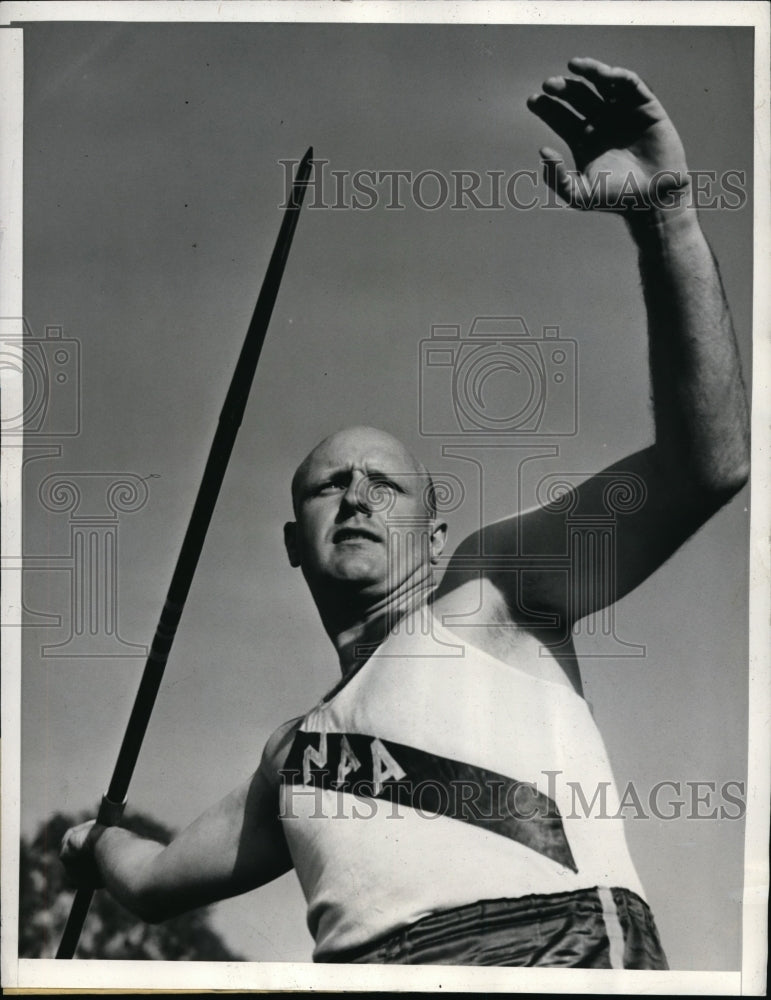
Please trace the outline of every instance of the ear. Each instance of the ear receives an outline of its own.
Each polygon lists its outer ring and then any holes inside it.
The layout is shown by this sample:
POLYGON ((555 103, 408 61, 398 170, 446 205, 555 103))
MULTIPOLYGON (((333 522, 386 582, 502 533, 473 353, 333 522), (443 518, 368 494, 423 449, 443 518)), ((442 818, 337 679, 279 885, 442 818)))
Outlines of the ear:
POLYGON ((447 538, 447 523, 442 521, 434 521, 430 536, 431 562, 434 566, 437 564, 445 546, 447 538))
POLYGON ((295 522, 287 522, 284 526, 284 541, 290 565, 295 568, 300 567, 300 560, 298 543, 297 538, 297 526, 295 522))

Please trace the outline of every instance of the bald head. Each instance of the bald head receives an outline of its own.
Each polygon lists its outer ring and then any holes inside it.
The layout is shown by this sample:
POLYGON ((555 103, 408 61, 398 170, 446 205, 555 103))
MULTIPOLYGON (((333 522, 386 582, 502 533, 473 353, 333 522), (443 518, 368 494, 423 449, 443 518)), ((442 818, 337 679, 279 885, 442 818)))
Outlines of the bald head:
POLYGON ((336 622, 366 605, 381 606, 383 601, 402 600, 408 593, 421 592, 433 585, 433 567, 439 563, 446 539, 446 524, 436 517, 431 477, 423 464, 393 435, 369 426, 354 426, 330 435, 315 447, 299 466, 291 482, 295 520, 284 525, 285 543, 291 566, 300 567, 326 623, 336 622))
POLYGON ((422 481, 422 488, 428 510, 433 517, 436 513, 436 505, 434 484, 426 467, 394 436, 380 429, 364 425, 346 428, 327 437, 314 447, 298 467, 292 479, 292 493, 293 509, 297 512, 304 485, 312 475, 323 469, 367 468, 374 472, 404 475, 417 475, 422 481))

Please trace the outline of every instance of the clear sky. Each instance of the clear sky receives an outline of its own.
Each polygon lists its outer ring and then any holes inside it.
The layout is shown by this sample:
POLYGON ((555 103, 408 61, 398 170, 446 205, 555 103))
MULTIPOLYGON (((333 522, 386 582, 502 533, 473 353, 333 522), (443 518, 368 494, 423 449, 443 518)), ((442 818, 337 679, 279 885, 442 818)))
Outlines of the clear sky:
MULTIPOLYGON (((659 95, 682 134, 691 169, 752 172, 752 35, 750 29, 495 26, 36 24, 25 28, 25 316, 37 336, 53 324, 80 344, 81 433, 58 440, 62 454, 28 461, 25 473, 25 554, 60 558, 25 575, 26 607, 62 617, 62 625, 25 629, 22 720, 22 830, 29 834, 51 811, 93 808, 107 783, 143 664, 142 658, 43 656, 42 646, 66 640, 73 619, 69 515, 45 508, 38 489, 54 473, 103 491, 94 473, 141 477, 149 490, 145 506, 119 517, 116 579, 119 633, 125 642, 148 644, 162 605, 228 383, 280 222, 285 158, 298 159, 310 143, 330 170, 493 171, 539 170, 537 147, 553 139, 524 102, 573 55, 590 55, 637 70, 659 95)), ((338 677, 336 661, 299 574, 288 567, 281 540, 293 468, 319 437, 347 423, 374 423, 401 437, 431 467, 463 478, 467 501, 449 519, 455 543, 482 519, 500 518, 517 507, 514 472, 531 438, 474 456, 484 461, 482 499, 469 461, 442 452, 443 438, 420 433, 420 343, 437 323, 468 327, 475 316, 523 316, 534 333, 549 325, 577 344, 578 434, 537 441, 557 446, 559 455, 540 459, 539 472, 591 473, 650 442, 645 326, 633 249, 620 220, 557 209, 424 210, 407 196, 404 211, 388 210, 382 197, 372 210, 304 209, 245 418, 130 792, 130 804, 178 828, 252 772, 275 725, 308 709, 338 677)), ((741 493, 658 573, 617 606, 617 636, 646 648, 644 657, 598 656, 612 648, 600 635, 579 636, 587 690, 622 789, 632 780, 644 796, 659 781, 743 781, 746 773, 748 497, 741 493)), ((629 843, 674 969, 739 967, 743 824, 737 820, 629 820, 629 843)), ((291 873, 270 887, 217 907, 216 921, 232 946, 254 961, 308 960, 311 946, 299 890, 291 873)), ((751 206, 703 215, 703 226, 720 262, 747 370, 751 343, 751 206)), ((429 427, 453 426, 442 389, 433 381, 422 401, 429 427)), ((52 391, 45 433, 72 420, 71 402, 52 391)), ((571 400, 550 401, 549 421, 566 428, 571 400)))

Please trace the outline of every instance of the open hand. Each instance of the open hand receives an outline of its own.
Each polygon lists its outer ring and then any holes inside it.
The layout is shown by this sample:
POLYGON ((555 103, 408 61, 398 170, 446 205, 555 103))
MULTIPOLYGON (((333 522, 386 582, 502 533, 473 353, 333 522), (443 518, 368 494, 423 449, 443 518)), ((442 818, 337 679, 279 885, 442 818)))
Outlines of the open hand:
POLYGON ((632 210, 671 206, 676 200, 676 192, 688 187, 687 168, 682 143, 665 110, 644 82, 631 70, 607 65, 592 58, 573 58, 567 65, 580 79, 561 76, 548 78, 543 85, 543 93, 529 97, 527 106, 568 144, 575 161, 576 171, 568 172, 558 153, 548 146, 541 149, 546 183, 572 207, 626 213, 632 210))

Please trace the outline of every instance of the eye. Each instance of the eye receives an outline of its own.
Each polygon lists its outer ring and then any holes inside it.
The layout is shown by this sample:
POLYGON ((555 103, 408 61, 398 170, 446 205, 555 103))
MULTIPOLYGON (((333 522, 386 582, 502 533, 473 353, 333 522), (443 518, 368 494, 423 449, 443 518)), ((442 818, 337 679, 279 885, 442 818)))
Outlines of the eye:
POLYGON ((314 490, 314 495, 327 495, 335 493, 345 489, 345 484, 341 481, 335 480, 331 480, 319 484, 314 490))
POLYGON ((378 487, 386 487, 397 491, 402 492, 401 486, 394 481, 385 476, 371 476, 371 482, 378 487))
POLYGON ((385 491, 402 493, 404 492, 398 484, 386 476, 380 475, 373 475, 368 478, 367 485, 367 489, 375 494, 379 494, 385 491))

